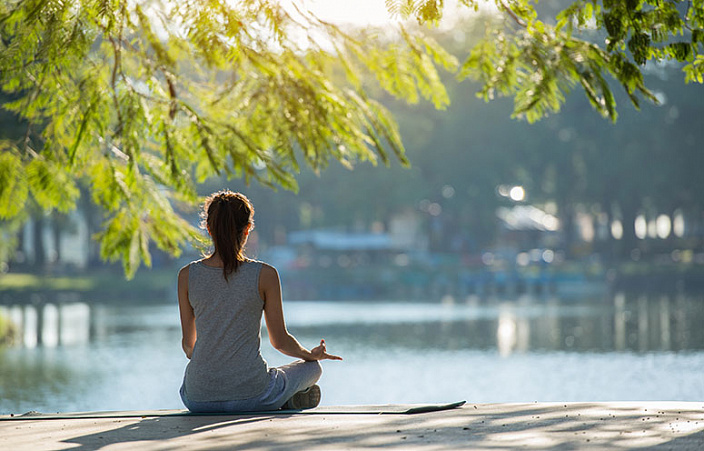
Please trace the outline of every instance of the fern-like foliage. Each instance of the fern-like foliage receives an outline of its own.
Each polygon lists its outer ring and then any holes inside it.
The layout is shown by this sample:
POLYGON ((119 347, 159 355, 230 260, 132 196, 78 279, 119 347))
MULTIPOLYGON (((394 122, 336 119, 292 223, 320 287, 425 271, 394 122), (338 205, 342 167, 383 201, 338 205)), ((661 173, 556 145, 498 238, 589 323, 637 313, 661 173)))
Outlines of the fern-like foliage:
MULTIPOLYGON (((93 201, 107 212, 100 237, 102 258, 122 260, 127 274, 132 275, 141 262, 150 263, 149 243, 176 255, 186 241, 196 241, 199 235, 173 208, 174 201, 197 203, 195 183, 220 174, 293 190, 297 189, 295 175, 303 164, 321 171, 333 160, 352 168, 358 161, 388 162, 391 155, 407 165, 404 149, 395 121, 384 107, 366 94, 365 79, 372 78, 393 95, 416 102, 422 96, 441 108, 449 101, 435 66, 456 67, 453 58, 415 32, 397 31, 398 41, 354 39, 338 27, 321 20, 297 4, 286 9, 277 1, 226 2, 219 0, 156 1, 150 0, 17 0, 0 4, 0 87, 16 99, 2 106, 17 113, 28 126, 21 141, 0 143, 0 219, 18 218, 30 200, 46 210, 68 211, 77 205, 79 181, 88 184, 93 201), (347 78, 336 77, 332 68, 346 66, 347 78)), ((417 2, 411 11, 427 20, 433 19, 432 2, 417 2)))
MULTIPOLYGON (((493 4, 493 12, 483 12, 486 31, 484 39, 474 44, 460 71, 460 79, 470 77, 482 82, 480 96, 490 99, 497 95, 512 96, 515 101, 514 115, 532 122, 559 110, 569 92, 579 85, 597 112, 613 120, 617 118, 616 103, 609 80, 614 80, 624 88, 632 103, 638 108, 642 98, 657 102, 644 83, 642 69, 647 62, 677 61, 682 63, 686 82, 695 81, 701 83, 704 77, 703 49, 704 37, 704 2, 695 2, 644 0, 640 1, 580 0, 568 4, 553 17, 539 17, 536 0, 459 0, 460 4, 478 12, 482 5, 493 4)), ((421 2, 389 0, 386 5, 396 14, 414 16, 421 22, 433 22, 435 18, 425 19, 421 9, 421 2)))
POLYGON ((385 4, 386 8, 392 16, 403 18, 408 18, 412 17, 417 19, 420 23, 431 22, 436 22, 441 19, 444 6, 444 0, 385 0, 385 4))
MULTIPOLYGON (((559 12, 554 22, 538 15, 535 0, 494 0, 494 5, 499 14, 487 19, 486 37, 473 47, 460 72, 460 78, 471 77, 483 83, 480 95, 489 100, 495 95, 513 96, 515 100, 514 115, 532 122, 559 110, 569 92, 579 85, 594 108, 604 116, 616 121, 617 116, 616 103, 609 80, 614 80, 623 87, 634 106, 638 108, 642 98, 657 102, 644 83, 642 69, 647 62, 677 61, 682 63, 686 81, 702 82, 703 69, 704 3, 696 2, 645 0, 634 1, 588 0, 574 1, 559 12)), ((477 9, 478 1, 462 0, 464 5, 477 9)))
MULTIPOLYGON (((686 81, 704 82, 704 2, 667 0, 577 0, 567 4, 553 19, 539 16, 535 0, 459 0, 467 10, 479 11, 486 33, 462 64, 422 32, 423 27, 396 26, 393 39, 385 30, 352 36, 343 29, 319 19, 295 1, 286 6, 275 0, 229 2, 221 0, 15 0, 0 3, 0 89, 12 95, 3 107, 17 113, 27 126, 21 140, 0 142, 0 220, 18 220, 30 201, 47 210, 68 211, 77 205, 79 181, 88 184, 93 201, 107 212, 100 239, 103 258, 122 260, 129 276, 143 262, 150 263, 149 243, 176 254, 183 244, 200 236, 173 210, 173 201, 197 203, 195 183, 219 174, 296 190, 295 174, 304 164, 319 172, 333 160, 351 168, 359 161, 386 162, 393 157, 407 164, 400 132, 388 111, 368 94, 370 78, 388 93, 413 103, 425 98, 441 109, 450 101, 438 73, 439 68, 481 81, 480 95, 489 100, 498 94, 515 98, 515 115, 532 122, 561 109, 569 91, 581 88, 596 110, 613 121, 618 116, 610 82, 620 83, 636 107, 643 98, 655 100, 643 82, 642 67, 649 62, 672 60, 682 63, 686 81)), ((391 17, 432 25, 439 24, 447 6, 442 0, 384 0, 391 17)))

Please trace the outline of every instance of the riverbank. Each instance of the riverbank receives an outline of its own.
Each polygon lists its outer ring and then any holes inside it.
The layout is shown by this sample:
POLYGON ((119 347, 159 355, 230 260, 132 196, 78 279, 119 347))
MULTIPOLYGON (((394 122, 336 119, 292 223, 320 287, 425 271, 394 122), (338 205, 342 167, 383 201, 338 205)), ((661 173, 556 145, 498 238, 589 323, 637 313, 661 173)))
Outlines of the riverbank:
POLYGON ((412 414, 359 414, 350 407, 326 407, 303 413, 262 414, 256 415, 184 416, 178 411, 127 412, 122 414, 84 418, 40 419, 0 416, 0 448, 18 450, 100 449, 104 448, 153 450, 174 449, 302 449, 311 450, 391 448, 402 449, 580 449, 649 448, 679 450, 698 450, 704 448, 704 402, 647 402, 548 403, 512 404, 469 404, 452 410, 412 414))
POLYGON ((10 273, 0 274, 0 304, 12 305, 18 303, 67 302, 75 301, 90 302, 109 302, 118 301, 122 303, 135 302, 139 303, 160 300, 167 303, 171 295, 175 297, 176 269, 168 268, 156 269, 142 268, 131 281, 126 280, 123 273, 110 269, 87 271, 75 274, 49 275, 26 273, 10 273))
MULTIPOLYGON (((523 295, 568 299, 587 295, 598 299, 608 292, 647 293, 704 293, 704 264, 684 263, 622 262, 608 266, 592 262, 565 262, 558 265, 499 268, 478 265, 468 266, 455 261, 423 267, 406 267, 371 265, 347 268, 335 267, 279 268, 286 300, 396 300, 412 301, 511 298, 523 295)), ((107 267, 70 274, 56 274, 8 273, 0 274, 0 305, 64 302, 135 303, 176 302, 175 279, 179 264, 175 263, 157 268, 141 268, 132 280, 126 280, 119 267, 107 267)))

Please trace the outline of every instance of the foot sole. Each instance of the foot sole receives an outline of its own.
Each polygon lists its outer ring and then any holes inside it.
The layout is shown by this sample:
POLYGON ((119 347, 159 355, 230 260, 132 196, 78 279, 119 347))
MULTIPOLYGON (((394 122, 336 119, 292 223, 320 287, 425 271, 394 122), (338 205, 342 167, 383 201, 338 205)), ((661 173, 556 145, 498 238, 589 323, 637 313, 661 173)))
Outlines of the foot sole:
POLYGON ((286 403, 285 408, 296 410, 307 409, 316 407, 319 405, 321 398, 321 392, 320 387, 316 384, 303 391, 298 392, 286 403))

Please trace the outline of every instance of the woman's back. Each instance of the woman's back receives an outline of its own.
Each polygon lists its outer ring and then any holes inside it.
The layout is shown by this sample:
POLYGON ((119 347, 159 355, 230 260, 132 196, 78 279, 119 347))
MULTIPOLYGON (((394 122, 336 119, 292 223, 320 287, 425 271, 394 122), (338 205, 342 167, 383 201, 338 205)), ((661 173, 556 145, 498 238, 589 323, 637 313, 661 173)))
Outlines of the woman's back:
POLYGON ((327 353, 324 340, 317 346, 309 350, 303 346, 287 330, 283 314, 280 280, 275 268, 261 262, 247 260, 243 250, 254 224, 252 204, 244 195, 225 190, 206 197, 203 207, 203 226, 212 238, 214 250, 212 254, 181 269, 178 275, 178 294, 182 333, 182 349, 190 360, 179 394, 185 405, 193 412, 235 412, 273 410, 281 408, 296 409, 315 407, 320 401, 320 388, 316 385, 322 370, 318 361, 326 359, 341 360, 339 356, 327 353), (270 342, 280 352, 302 360, 276 368, 269 368, 260 353, 262 313, 265 317, 270 342))
POLYGON ((263 303, 259 293, 259 279, 262 263, 254 261, 244 261, 225 281, 222 268, 207 266, 201 260, 189 265, 188 284, 188 298, 195 315, 197 338, 185 377, 185 390, 189 398, 195 401, 214 401, 244 399, 259 395, 268 384, 267 364, 260 354, 261 333, 261 322, 263 303))

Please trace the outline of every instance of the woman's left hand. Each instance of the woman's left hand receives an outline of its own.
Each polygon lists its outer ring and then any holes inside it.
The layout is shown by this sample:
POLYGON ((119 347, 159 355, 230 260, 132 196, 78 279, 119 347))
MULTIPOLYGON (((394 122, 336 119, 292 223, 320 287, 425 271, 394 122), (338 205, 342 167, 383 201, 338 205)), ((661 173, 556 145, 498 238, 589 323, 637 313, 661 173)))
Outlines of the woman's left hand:
POLYGON ((334 355, 327 353, 326 348, 325 340, 324 339, 320 341, 320 345, 310 350, 312 360, 323 360, 327 359, 332 360, 342 360, 341 356, 334 355))

